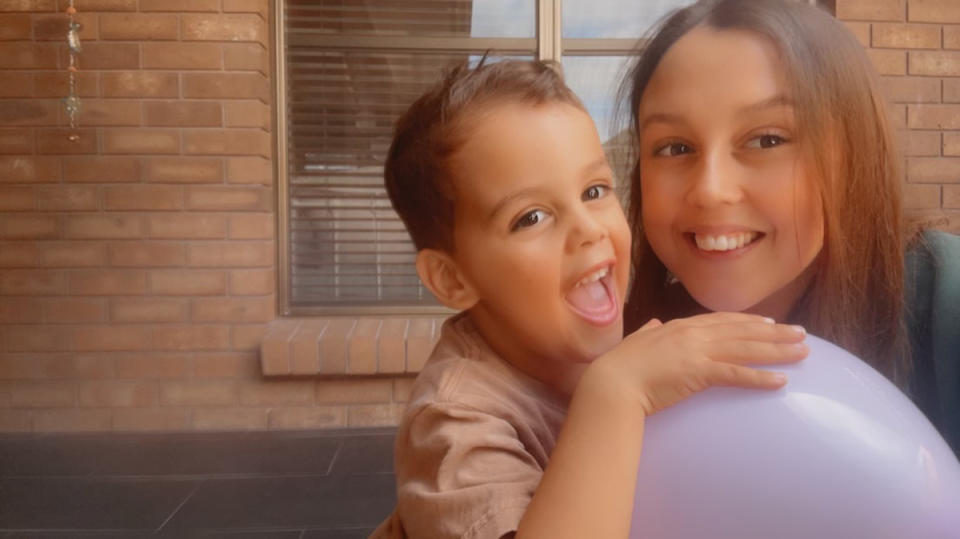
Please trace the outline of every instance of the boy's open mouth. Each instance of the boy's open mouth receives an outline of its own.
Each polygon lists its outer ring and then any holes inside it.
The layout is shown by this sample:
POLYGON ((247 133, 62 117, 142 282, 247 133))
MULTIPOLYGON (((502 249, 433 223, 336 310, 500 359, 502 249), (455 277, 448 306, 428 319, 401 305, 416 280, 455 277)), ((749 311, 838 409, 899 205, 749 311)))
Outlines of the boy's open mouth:
POLYGON ((591 273, 577 282, 565 297, 566 301, 579 316, 596 325, 606 325, 616 320, 619 313, 616 289, 614 283, 613 266, 609 265, 591 273))

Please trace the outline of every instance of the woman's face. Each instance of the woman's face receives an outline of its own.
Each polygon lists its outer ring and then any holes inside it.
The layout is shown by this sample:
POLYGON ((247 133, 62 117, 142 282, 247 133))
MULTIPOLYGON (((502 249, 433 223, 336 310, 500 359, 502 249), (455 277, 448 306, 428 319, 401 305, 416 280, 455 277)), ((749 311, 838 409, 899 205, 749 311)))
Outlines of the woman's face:
POLYGON ((698 303, 711 310, 756 312, 783 321, 812 278, 814 261, 822 248, 824 235, 823 210, 819 190, 799 144, 794 107, 775 46, 757 33, 737 30, 717 30, 701 26, 690 31, 670 48, 657 67, 641 99, 639 116, 642 217, 644 232, 654 251, 698 303))

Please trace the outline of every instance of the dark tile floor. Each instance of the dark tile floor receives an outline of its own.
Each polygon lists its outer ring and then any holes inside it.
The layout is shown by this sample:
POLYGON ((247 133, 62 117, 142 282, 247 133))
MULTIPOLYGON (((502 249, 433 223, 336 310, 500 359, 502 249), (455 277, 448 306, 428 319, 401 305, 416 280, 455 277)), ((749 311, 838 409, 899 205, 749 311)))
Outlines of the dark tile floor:
POLYGON ((259 539, 364 539, 391 510, 395 501, 392 459, 393 429, 355 429, 331 431, 289 432, 123 434, 0 434, 0 539, 48 538, 149 537, 259 539))

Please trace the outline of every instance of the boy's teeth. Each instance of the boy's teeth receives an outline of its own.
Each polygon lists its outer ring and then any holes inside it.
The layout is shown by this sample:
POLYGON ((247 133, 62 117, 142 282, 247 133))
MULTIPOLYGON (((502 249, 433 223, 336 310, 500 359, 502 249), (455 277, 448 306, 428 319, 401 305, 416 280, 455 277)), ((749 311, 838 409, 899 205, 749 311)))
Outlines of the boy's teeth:
POLYGON ((694 239, 699 249, 707 251, 726 251, 736 249, 752 243, 756 239, 759 234, 756 232, 745 232, 718 236, 710 235, 695 234, 694 239))
POLYGON ((609 271, 609 267, 597 271, 578 282, 576 286, 581 286, 595 282, 601 279, 607 275, 609 271))

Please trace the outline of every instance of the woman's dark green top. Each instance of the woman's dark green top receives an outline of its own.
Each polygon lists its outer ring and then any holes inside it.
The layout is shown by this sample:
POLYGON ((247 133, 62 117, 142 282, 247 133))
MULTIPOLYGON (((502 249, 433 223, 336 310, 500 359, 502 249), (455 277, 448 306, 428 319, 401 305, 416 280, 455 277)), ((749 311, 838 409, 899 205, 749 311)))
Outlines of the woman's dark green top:
POLYGON ((957 454, 960 456, 960 236, 936 231, 925 231, 922 242, 908 252, 906 260, 907 308, 906 314, 914 363, 914 372, 910 388, 913 400, 924 412, 957 454))

